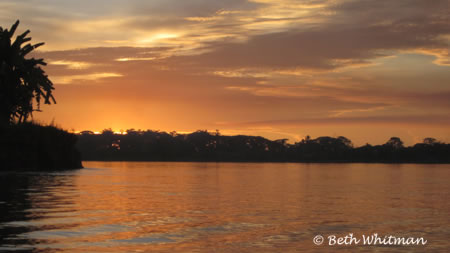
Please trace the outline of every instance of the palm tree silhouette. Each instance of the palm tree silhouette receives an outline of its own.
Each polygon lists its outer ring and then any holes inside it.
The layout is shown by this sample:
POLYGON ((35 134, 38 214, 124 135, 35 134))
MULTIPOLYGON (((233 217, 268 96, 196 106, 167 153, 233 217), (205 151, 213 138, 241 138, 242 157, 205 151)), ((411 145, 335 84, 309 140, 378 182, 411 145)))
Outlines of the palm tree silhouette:
POLYGON ((40 111, 40 105, 42 97, 45 104, 57 103, 52 94, 53 84, 40 66, 45 66, 46 64, 43 59, 38 59, 32 58, 28 60, 25 56, 45 43, 40 43, 33 45, 29 43, 24 46, 21 46, 32 39, 26 36, 30 33, 29 29, 17 37, 13 43, 12 38, 19 24, 18 19, 13 26, 9 30, 0 27, 0 124, 8 124, 13 122, 22 123, 26 121, 31 116, 33 111, 40 111), (36 102, 36 110, 32 103, 36 102))

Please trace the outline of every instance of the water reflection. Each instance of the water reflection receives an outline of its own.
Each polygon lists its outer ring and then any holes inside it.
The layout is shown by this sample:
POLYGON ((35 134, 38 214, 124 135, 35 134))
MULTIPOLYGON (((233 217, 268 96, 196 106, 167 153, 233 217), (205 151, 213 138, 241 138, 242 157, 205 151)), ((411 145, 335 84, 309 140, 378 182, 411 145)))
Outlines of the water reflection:
POLYGON ((320 252, 333 250, 371 252, 406 252, 431 250, 444 252, 448 248, 450 204, 445 200, 450 198, 450 187, 447 182, 450 175, 449 165, 316 164, 193 163, 92 163, 84 163, 87 169, 57 173, 4 173, 1 177, 0 251, 14 250, 48 252, 278 252, 320 252), (345 235, 349 233, 362 234, 373 233, 423 237, 429 240, 429 244, 421 247, 368 247, 351 246, 342 248, 328 248, 314 245, 312 239, 316 234, 329 235, 345 235))
POLYGON ((31 252, 37 250, 37 245, 44 243, 50 243, 53 238, 44 238, 40 239, 27 236, 27 234, 39 231, 64 228, 71 229, 77 226, 77 222, 71 222, 70 217, 76 210, 74 207, 73 196, 77 193, 73 175, 69 172, 65 173, 18 173, 2 172, 0 180, 0 251, 10 250, 14 249, 14 252, 31 252))

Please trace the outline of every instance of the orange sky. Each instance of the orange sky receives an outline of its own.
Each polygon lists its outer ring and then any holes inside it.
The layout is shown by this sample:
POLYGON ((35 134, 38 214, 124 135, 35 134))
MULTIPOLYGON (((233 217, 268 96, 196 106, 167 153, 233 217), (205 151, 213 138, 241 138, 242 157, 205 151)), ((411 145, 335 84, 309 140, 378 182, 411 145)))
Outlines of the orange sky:
POLYGON ((386 1, 374 0, 361 1, 345 0, 247 0, 185 0, 123 1, 117 0, 79 1, 35 0, 23 1, 5 0, 0 3, 0 26, 9 27, 18 18, 21 22, 19 32, 29 28, 34 42, 47 42, 34 56, 44 58, 49 65, 44 68, 55 85, 56 105, 41 107, 45 111, 33 113, 35 120, 48 123, 52 121, 66 129, 100 131, 108 127, 116 131, 132 128, 187 132, 202 129, 220 129, 223 134, 242 134, 261 135, 271 139, 288 138, 292 143, 306 136, 346 136, 359 145, 367 143, 378 144, 386 142, 391 136, 399 136, 409 145, 430 136, 450 143, 450 33, 448 0, 425 1, 411 0, 386 1))

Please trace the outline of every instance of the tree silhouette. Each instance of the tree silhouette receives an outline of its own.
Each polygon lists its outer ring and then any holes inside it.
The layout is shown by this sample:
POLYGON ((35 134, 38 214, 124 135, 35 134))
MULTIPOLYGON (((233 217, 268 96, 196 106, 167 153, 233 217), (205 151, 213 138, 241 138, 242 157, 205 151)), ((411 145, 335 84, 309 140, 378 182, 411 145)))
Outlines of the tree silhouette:
POLYGON ((398 137, 392 137, 385 143, 387 144, 383 144, 389 147, 391 147, 395 149, 398 149, 403 147, 403 141, 398 137))
POLYGON ((57 103, 52 94, 53 84, 40 66, 45 66, 46 64, 43 59, 25 58, 30 52, 45 43, 40 43, 33 45, 29 43, 24 46, 21 46, 32 39, 26 36, 30 33, 29 29, 17 37, 13 43, 12 38, 19 24, 19 19, 9 30, 0 27, 0 124, 8 124, 14 122, 23 123, 31 116, 33 111, 39 111, 42 97, 45 104, 57 103), (34 102, 38 105, 34 108, 34 102))
POLYGON ((428 138, 424 138, 423 143, 428 145, 432 145, 439 144, 439 143, 435 138, 427 137, 428 138))

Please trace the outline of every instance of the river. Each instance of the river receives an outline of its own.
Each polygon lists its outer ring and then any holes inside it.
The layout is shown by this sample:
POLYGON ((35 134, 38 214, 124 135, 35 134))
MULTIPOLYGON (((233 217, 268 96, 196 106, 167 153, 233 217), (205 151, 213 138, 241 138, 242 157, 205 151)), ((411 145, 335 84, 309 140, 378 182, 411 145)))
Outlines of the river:
POLYGON ((226 163, 135 162, 84 162, 85 169, 59 172, 1 172, 0 187, 0 252, 237 252, 370 252, 448 252, 450 245, 450 165, 384 164, 226 163), (366 245, 362 242, 337 245, 332 239, 352 236, 357 239, 374 235, 401 238, 424 238, 426 245, 366 245), (314 240, 321 235, 323 242, 314 240))

